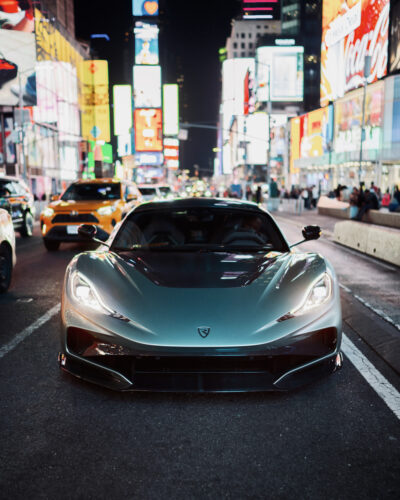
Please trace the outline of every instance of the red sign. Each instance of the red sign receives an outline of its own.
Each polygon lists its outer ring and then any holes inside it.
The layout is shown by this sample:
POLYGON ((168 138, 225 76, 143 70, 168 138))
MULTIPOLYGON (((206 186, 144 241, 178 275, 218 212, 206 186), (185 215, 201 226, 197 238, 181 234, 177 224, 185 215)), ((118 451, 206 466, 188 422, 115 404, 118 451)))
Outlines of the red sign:
POLYGON ((142 109, 135 109, 134 114, 135 140, 135 150, 138 152, 163 152, 162 129, 162 109, 150 109, 144 108, 142 109))

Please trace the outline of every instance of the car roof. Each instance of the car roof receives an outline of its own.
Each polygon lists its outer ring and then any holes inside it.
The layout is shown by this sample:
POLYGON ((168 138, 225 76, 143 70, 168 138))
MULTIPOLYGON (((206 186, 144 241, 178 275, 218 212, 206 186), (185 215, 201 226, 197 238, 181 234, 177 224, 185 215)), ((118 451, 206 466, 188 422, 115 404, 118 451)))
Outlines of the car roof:
POLYGON ((240 200, 221 198, 208 198, 194 197, 192 198, 180 198, 172 200, 163 200, 144 203, 134 209, 135 213, 142 211, 151 210, 173 209, 190 208, 218 208, 243 209, 258 212, 262 211, 256 203, 240 200))
POLYGON ((83 184, 92 183, 96 184, 107 183, 120 183, 121 181, 122 180, 111 178, 97 178, 95 179, 79 179, 75 181, 74 180, 74 184, 78 184, 85 183, 83 184))

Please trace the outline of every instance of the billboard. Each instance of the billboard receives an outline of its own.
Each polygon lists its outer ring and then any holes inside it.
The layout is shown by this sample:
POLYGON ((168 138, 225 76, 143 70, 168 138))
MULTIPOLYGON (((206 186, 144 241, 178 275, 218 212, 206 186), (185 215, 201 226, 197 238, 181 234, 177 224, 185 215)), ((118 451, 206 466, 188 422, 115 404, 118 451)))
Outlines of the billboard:
POLYGON ((159 28, 154 24, 143 23, 139 21, 135 23, 134 33, 135 35, 135 65, 159 65, 159 53, 158 38, 159 28))
POLYGON ((34 20, 34 14, 31 0, 0 0, 0 29, 19 31, 33 33, 35 25, 34 20))
POLYGON ((161 108, 161 66, 139 66, 135 65, 133 68, 134 108, 161 108))
POLYGON ((395 72, 400 70, 400 3, 399 1, 391 5, 390 17, 391 17, 390 37, 390 41, 389 48, 390 46, 389 63, 389 72, 395 72))
POLYGON ((108 75, 108 63, 104 60, 87 60, 83 62, 83 95, 82 118, 82 135, 92 140, 100 140, 106 142, 110 142, 110 121, 109 98, 108 75))
POLYGON ((154 152, 156 153, 136 153, 135 156, 135 160, 137 165, 140 166, 161 166, 163 163, 163 154, 159 152, 154 152))
POLYGON ((36 79, 35 70, 36 58, 35 35, 32 33, 27 33, 19 31, 0 29, 0 105, 5 105, 14 106, 18 105, 21 94, 24 106, 31 106, 36 105, 36 79))
POLYGON ((158 16, 159 10, 159 4, 158 0, 133 0, 132 4, 133 10, 133 15, 138 17, 147 16, 158 16))
POLYGON ((321 105, 324 106, 349 91, 363 85, 364 77, 364 63, 366 55, 372 55, 370 74, 366 77, 369 84, 386 75, 388 58, 388 35, 390 0, 331 0, 323 0, 323 17, 321 55, 321 85, 320 89, 321 105))
POLYGON ((135 140, 135 150, 138 152, 163 152, 162 127, 162 109, 135 109, 134 114, 135 140))
POLYGON ((175 169, 175 170, 179 168, 179 140, 175 138, 164 138, 164 156, 166 167, 170 169, 175 169))
POLYGON ((329 152, 332 147, 333 133, 333 107, 332 105, 318 109, 301 116, 300 119, 300 158, 311 158, 320 157, 329 152))
POLYGON ((129 135, 132 124, 132 89, 130 85, 113 85, 113 102, 114 124, 114 135, 118 136, 123 135, 129 135))
POLYGON ((132 142, 131 134, 127 134, 125 135, 118 135, 117 142, 117 148, 118 156, 123 157, 123 156, 127 156, 132 154, 132 146, 131 142, 132 142))
POLYGON ((267 113, 262 112, 258 112, 250 115, 246 118, 246 134, 244 137, 247 142, 247 164, 267 164, 267 151, 269 146, 268 141, 269 132, 268 131, 268 117, 267 113))
POLYGON ((303 101, 304 85, 304 48, 299 46, 265 46, 257 48, 256 61, 257 97, 259 102, 267 102, 269 97, 269 86, 270 88, 270 101, 293 102, 303 101), (268 84, 271 80, 271 85, 268 84))
MULTIPOLYGON (((363 89, 358 89, 345 96, 335 102, 334 125, 334 147, 335 153, 358 152, 360 147, 362 115, 363 89)), ((365 109, 364 127, 365 133, 365 137, 363 141, 363 150, 377 150, 381 147, 383 123, 384 95, 384 82, 381 81, 367 87, 365 109)))
POLYGON ((164 135, 169 136, 177 136, 179 132, 179 88, 177 84, 164 84, 163 87, 163 125, 164 135))
POLYGON ((259 19, 280 20, 280 1, 276 0, 242 0, 243 19, 259 19))

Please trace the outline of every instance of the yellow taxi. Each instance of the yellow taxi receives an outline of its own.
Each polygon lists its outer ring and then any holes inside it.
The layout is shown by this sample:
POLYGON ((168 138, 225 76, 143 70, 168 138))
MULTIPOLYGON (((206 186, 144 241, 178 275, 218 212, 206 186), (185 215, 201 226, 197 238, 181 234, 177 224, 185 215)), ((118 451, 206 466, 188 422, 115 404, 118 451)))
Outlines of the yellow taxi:
POLYGON ((62 242, 78 242, 82 240, 78 233, 78 227, 84 223, 96 225, 99 239, 105 240, 119 221, 135 206, 142 202, 142 196, 135 183, 108 178, 88 180, 79 180, 70 185, 60 197, 54 197, 52 202, 44 209, 40 216, 40 224, 44 245, 48 251, 56 251, 62 242))

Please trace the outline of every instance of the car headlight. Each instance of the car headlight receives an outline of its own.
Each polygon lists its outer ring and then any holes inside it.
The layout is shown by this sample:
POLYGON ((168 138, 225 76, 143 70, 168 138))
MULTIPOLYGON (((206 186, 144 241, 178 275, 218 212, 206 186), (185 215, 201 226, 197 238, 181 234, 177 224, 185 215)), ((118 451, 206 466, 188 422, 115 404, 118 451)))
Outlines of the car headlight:
POLYGON ((329 301, 332 295, 332 279, 328 273, 324 273, 324 275, 315 281, 307 293, 305 299, 299 307, 291 313, 292 316, 296 316, 304 314, 317 307, 329 301))
POLYGON ((45 217, 49 217, 53 216, 54 212, 54 209, 50 207, 47 207, 43 210, 42 215, 45 217))
POLYGON ((71 277, 71 289, 73 297, 77 300, 80 304, 100 312, 111 313, 109 312, 113 312, 105 306, 102 302, 94 286, 85 278, 78 271, 74 271, 71 277))
POLYGON ((113 206, 110 205, 108 206, 101 207, 96 211, 100 214, 98 215, 105 216, 110 215, 116 210, 115 206, 113 206))

